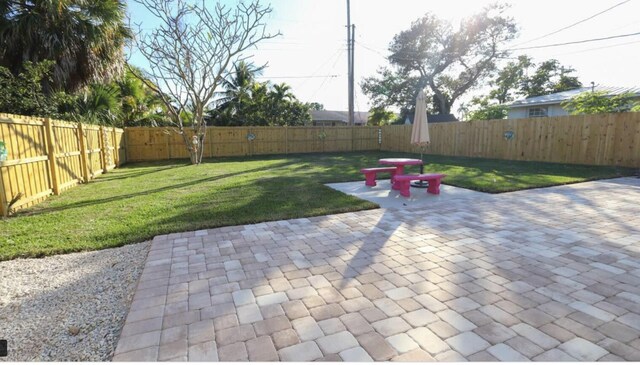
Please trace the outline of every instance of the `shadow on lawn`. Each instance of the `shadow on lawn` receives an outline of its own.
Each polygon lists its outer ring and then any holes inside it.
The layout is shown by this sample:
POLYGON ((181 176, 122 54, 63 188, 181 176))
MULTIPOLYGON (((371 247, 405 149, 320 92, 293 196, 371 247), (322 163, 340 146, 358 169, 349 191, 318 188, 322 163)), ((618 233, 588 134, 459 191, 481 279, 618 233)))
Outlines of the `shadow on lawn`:
MULTIPOLYGON (((143 171, 137 172, 130 171, 126 171, 126 169, 131 167, 121 167, 117 174, 108 174, 102 175, 97 179, 93 180, 92 183, 100 183, 111 182, 117 180, 121 180, 140 177, 154 174, 169 170, 176 169, 187 166, 189 165, 179 165, 174 163, 167 167, 156 169, 151 169, 143 171)), ((138 168, 143 166, 132 166, 138 168)), ((149 166, 150 168, 155 166, 149 166)))
MULTIPOLYGON (((202 183, 215 181, 246 174, 269 170, 281 166, 287 166, 286 162, 281 164, 272 165, 254 169, 220 175, 213 176, 195 180, 191 180, 176 184, 163 186, 159 188, 147 190, 129 194, 118 195, 100 199, 86 200, 58 207, 41 208, 36 210, 26 210, 15 215, 15 217, 46 213, 60 211, 93 205, 109 203, 117 200, 133 198, 190 186, 202 183)), ((167 168, 164 170, 171 169, 172 168, 167 168)))

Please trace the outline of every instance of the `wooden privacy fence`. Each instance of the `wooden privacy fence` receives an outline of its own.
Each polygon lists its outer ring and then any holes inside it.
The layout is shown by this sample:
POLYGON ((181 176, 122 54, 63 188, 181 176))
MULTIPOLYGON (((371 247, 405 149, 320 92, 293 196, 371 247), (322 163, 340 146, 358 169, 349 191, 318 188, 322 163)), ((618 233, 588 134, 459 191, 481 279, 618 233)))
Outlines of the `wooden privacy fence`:
MULTIPOLYGON (((497 120, 430 124, 431 145, 424 149, 424 153, 443 155, 595 165, 613 165, 631 167, 640 167, 640 113, 605 114, 506 120, 497 120)), ((208 127, 204 157, 243 156, 269 154, 357 151, 374 150, 419 153, 421 149, 410 144, 411 125, 376 127, 208 127)), ((167 128, 144 128, 137 127, 125 129, 127 161, 148 161, 188 157, 181 136, 167 128)))
MULTIPOLYGON (((520 160, 595 165, 610 165, 630 167, 640 167, 640 113, 615 113, 605 114, 506 120, 477 121, 456 123, 434 123, 429 125, 431 143, 423 152, 428 154, 490 158, 510 160, 520 160)), ((411 126, 382 126, 382 150, 390 151, 420 153, 421 149, 410 144, 411 126)))
POLYGON ((0 213, 4 216, 8 215, 10 210, 16 210, 36 204, 52 194, 58 194, 82 182, 87 182, 97 176, 120 165, 125 162, 124 132, 122 129, 53 120, 46 118, 36 118, 5 114, 0 114, 0 141, 4 142, 8 151, 8 159, 0 162, 0 213))
MULTIPOLYGON (((271 154, 360 151, 380 149, 380 129, 376 127, 319 127, 208 127, 204 150, 204 157, 245 156, 271 154)), ((167 128, 155 128, 134 127, 125 129, 126 141, 127 161, 144 161, 180 158, 188 158, 188 154, 181 136, 167 128)))

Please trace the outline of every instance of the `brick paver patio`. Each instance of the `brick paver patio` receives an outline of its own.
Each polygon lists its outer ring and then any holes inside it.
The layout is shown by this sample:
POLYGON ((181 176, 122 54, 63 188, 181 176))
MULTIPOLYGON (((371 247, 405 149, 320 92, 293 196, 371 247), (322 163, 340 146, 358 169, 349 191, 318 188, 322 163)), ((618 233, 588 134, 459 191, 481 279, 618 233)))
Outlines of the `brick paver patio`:
POLYGON ((437 202, 427 209, 374 210, 305 219, 297 219, 160 236, 154 240, 114 357, 116 361, 147 360, 195 361, 200 360, 366 361, 377 360, 419 361, 494 360, 586 361, 605 360, 640 360, 640 179, 627 178, 496 195, 479 201, 464 199, 437 202))

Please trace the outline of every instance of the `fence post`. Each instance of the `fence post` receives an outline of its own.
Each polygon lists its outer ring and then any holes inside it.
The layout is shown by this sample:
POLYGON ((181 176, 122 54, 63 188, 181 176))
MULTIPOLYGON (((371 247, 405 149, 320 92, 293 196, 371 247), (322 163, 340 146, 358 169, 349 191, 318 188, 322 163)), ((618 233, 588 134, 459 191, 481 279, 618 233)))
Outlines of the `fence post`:
POLYGON ((125 161, 125 163, 129 161, 129 155, 128 157, 129 151, 128 131, 128 128, 124 128, 123 133, 122 139, 124 143, 125 161))
POLYGON ((78 123, 78 128, 77 130, 80 149, 81 166, 83 175, 84 182, 87 183, 89 182, 89 170, 87 158, 86 142, 84 136, 84 129, 82 123, 78 123))
POLYGON ((100 149, 101 165, 103 173, 107 173, 108 171, 107 167, 108 163, 107 154, 107 142, 105 139, 106 130, 105 130, 104 126, 100 126, 99 133, 100 137, 99 139, 100 149))
POLYGON ((356 126, 352 125, 351 128, 351 152, 355 151, 354 150, 354 136, 355 132, 354 127, 356 126))
POLYGON ((284 126, 285 130, 285 155, 288 155, 289 148, 288 143, 288 126, 286 125, 284 126))
POLYGON ((57 160, 57 153, 54 139, 54 135, 52 127, 50 118, 44 118, 45 138, 46 138, 47 154, 49 162, 49 169, 52 188, 54 195, 59 195, 60 191, 57 160))
POLYGON ((120 166, 119 155, 119 146, 120 145, 116 146, 117 142, 117 136, 116 127, 112 128, 112 138, 111 138, 113 146, 113 156, 115 167, 119 167, 120 166))
MULTIPOLYGON (((172 153, 171 152, 171 142, 170 144, 171 135, 168 133, 164 133, 164 130, 163 133, 165 136, 165 142, 166 140, 165 146, 167 153, 167 160, 171 160, 172 153)), ((204 148, 203 146, 202 148, 204 148)))
POLYGON ((2 168, 2 164, 0 161, 0 213, 2 217, 7 217, 8 215, 8 202, 4 188, 3 175, 2 168))

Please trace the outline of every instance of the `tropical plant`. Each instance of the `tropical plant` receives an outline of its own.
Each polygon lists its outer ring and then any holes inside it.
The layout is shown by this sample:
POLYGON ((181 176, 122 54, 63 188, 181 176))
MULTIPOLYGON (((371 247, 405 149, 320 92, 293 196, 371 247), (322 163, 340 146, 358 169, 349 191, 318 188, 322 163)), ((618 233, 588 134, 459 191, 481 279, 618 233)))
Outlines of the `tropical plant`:
POLYGON ((45 80, 45 91, 49 93, 56 90, 75 91, 91 83, 108 81, 120 74, 124 67, 123 46, 131 34, 125 23, 125 3, 120 0, 44 0, 40 1, 0 1, 0 65, 7 67, 15 76, 23 72, 27 61, 37 63, 44 60, 52 60, 54 64, 53 71, 50 79, 45 80))
POLYGON ((120 90, 116 85, 110 84, 93 84, 77 96, 74 110, 69 114, 73 120, 84 123, 106 125, 121 126, 121 103, 120 90))
POLYGON ((164 105, 159 98, 148 86, 135 76, 128 69, 124 77, 116 82, 120 90, 121 100, 121 117, 123 126, 154 126, 167 125, 168 122, 164 105))
POLYGON ((291 87, 284 83, 272 85, 268 82, 256 82, 256 76, 260 74, 262 70, 249 63, 240 62, 235 65, 234 71, 229 79, 224 80, 225 91, 219 93, 216 107, 208 113, 207 119, 210 124, 215 125, 233 126, 256 125, 268 126, 279 125, 300 125, 310 121, 309 104, 300 103, 291 91, 291 87))

